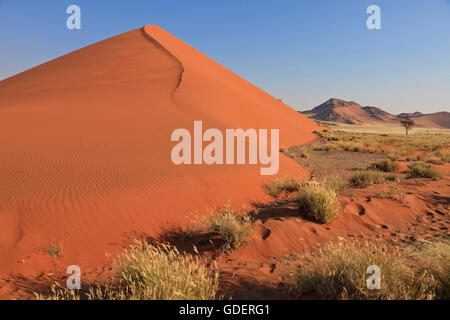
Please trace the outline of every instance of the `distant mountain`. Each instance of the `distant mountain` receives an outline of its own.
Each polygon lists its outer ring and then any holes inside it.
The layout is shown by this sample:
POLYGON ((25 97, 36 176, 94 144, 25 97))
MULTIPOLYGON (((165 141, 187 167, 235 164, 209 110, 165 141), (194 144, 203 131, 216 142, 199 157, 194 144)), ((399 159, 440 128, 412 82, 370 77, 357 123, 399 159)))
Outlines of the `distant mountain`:
POLYGON ((450 113, 445 111, 428 114, 424 114, 420 112, 408 113, 403 113, 396 115, 391 114, 377 107, 369 106, 363 106, 353 101, 347 101, 340 99, 332 98, 311 110, 300 112, 303 114, 313 119, 323 121, 329 121, 356 125, 368 123, 375 123, 379 122, 392 123, 398 122, 403 119, 412 119, 418 127, 443 128, 450 128, 450 113))

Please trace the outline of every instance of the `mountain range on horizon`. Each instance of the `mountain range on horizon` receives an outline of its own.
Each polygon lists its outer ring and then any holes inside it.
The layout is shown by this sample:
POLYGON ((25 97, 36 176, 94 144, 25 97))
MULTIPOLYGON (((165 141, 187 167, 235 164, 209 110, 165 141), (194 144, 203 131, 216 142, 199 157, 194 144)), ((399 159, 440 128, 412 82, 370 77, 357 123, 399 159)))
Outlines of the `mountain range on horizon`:
POLYGON ((377 107, 371 106, 363 106, 353 101, 347 101, 335 98, 331 98, 317 107, 307 111, 298 111, 301 113, 315 120, 324 121, 328 121, 356 125, 372 123, 396 123, 405 119, 410 119, 414 121, 417 127, 442 128, 450 128, 450 113, 446 111, 425 114, 417 111, 410 113, 391 114, 377 107))

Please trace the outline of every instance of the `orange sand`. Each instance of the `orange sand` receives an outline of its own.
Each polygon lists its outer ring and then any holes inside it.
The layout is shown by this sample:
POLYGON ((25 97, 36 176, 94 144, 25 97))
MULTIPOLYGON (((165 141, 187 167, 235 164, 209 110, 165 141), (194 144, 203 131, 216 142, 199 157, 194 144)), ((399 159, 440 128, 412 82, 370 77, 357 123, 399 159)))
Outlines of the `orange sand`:
MULTIPOLYGON (((269 201, 262 187, 263 182, 274 177, 259 176, 260 165, 178 166, 171 163, 170 154, 173 144, 170 140, 171 132, 177 128, 192 128, 193 120, 202 120, 204 128, 256 128, 280 128, 280 147, 304 144, 316 139, 313 131, 319 128, 316 124, 271 96, 156 26, 148 26, 142 29, 131 31, 89 46, 0 82, 0 274, 11 272, 33 274, 50 267, 55 261, 43 252, 51 241, 63 241, 63 255, 58 261, 63 265, 76 264, 82 267, 102 263, 105 259, 105 252, 113 253, 119 249, 113 244, 120 241, 130 232, 143 232, 150 235, 158 233, 162 224, 173 220, 183 223, 185 216, 197 212, 202 215, 208 209, 228 202, 237 205, 254 201, 269 201)), ((292 160, 280 154, 280 175, 307 177, 308 173, 292 160)))

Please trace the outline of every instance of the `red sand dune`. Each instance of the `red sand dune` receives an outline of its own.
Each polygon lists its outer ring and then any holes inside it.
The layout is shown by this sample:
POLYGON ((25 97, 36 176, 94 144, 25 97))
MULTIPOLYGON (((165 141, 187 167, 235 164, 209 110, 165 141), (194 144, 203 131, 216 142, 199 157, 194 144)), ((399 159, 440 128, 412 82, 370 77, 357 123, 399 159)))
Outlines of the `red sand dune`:
MULTIPOLYGON (((204 213, 208 209, 228 203, 237 204, 270 200, 261 187, 265 180, 274 178, 259 175, 260 165, 208 165, 175 166, 169 157, 174 144, 169 139, 175 128, 192 128, 194 120, 202 120, 204 128, 280 128, 280 146, 289 146, 307 143, 315 139, 313 131, 319 128, 315 123, 158 27, 148 26, 142 29, 131 31, 81 49, 0 82, 0 272, 36 273, 52 264, 54 260, 42 253, 52 239, 62 241, 64 253, 60 261, 65 264, 92 265, 105 261, 105 253, 117 250, 112 243, 123 240, 124 234, 134 231, 155 235, 163 224, 170 220, 182 221, 191 213, 204 213)), ((307 172, 292 160, 281 154, 279 175, 308 176, 307 172)))

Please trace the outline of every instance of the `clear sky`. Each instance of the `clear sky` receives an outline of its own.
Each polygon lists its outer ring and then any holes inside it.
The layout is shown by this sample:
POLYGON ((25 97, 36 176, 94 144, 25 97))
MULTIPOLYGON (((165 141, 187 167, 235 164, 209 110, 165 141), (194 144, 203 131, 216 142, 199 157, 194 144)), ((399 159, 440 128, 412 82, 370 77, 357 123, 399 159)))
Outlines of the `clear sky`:
POLYGON ((149 24, 158 25, 274 96, 299 110, 309 109, 332 97, 355 101, 363 105, 377 106, 394 113, 419 111, 423 112, 450 111, 450 0, 226 0, 126 0, 0 0, 0 79, 6 78, 49 60, 103 39, 149 24), (82 14, 82 30, 68 30, 66 26, 66 7, 72 4, 80 5, 82 14), (381 7, 381 30, 369 30, 366 26, 367 6, 375 4, 381 7))

